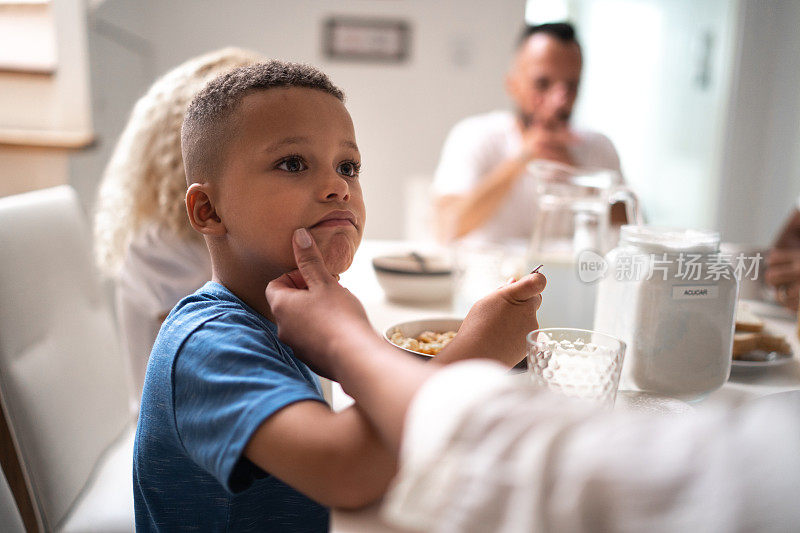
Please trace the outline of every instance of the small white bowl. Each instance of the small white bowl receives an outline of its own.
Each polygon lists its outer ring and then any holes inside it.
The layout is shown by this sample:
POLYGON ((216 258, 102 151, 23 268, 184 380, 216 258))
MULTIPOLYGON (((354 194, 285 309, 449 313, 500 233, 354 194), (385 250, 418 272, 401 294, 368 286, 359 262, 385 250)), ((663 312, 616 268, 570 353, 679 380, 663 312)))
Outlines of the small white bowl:
POLYGON ((426 331, 432 331, 438 333, 443 333, 449 331, 458 331, 463 321, 461 318, 430 318, 404 322, 391 326, 385 330, 384 335, 385 340, 390 343, 393 347, 411 354, 427 359, 431 358, 432 356, 397 346, 390 341, 391 336, 397 332, 401 333, 405 337, 410 337, 414 338, 426 331))
POLYGON ((443 302, 452 298, 454 286, 453 270, 449 262, 438 256, 417 256, 422 258, 422 262, 411 254, 374 257, 372 262, 377 279, 388 299, 394 301, 402 303, 418 303, 443 302))

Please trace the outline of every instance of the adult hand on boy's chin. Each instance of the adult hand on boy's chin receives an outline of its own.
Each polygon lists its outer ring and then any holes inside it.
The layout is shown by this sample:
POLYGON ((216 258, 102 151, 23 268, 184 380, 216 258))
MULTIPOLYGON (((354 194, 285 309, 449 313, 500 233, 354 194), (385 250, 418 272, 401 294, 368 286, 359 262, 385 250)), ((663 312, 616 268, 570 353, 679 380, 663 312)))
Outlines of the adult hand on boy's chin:
POLYGON ((527 275, 519 280, 507 284, 475 303, 470 310, 460 328, 458 334, 436 358, 446 363, 469 358, 488 358, 496 360, 510 367, 519 362, 525 355, 527 333, 538 328, 536 313, 542 302, 541 293, 546 284, 546 278, 541 273, 527 275))
POLYGON ((316 373, 334 379, 333 362, 361 340, 366 341, 372 338, 377 338, 358 299, 339 284, 326 268, 319 249, 308 231, 301 228, 293 235, 293 248, 298 269, 283 275, 269 283, 265 293, 276 322, 280 340, 291 346, 297 356, 309 365, 316 373))

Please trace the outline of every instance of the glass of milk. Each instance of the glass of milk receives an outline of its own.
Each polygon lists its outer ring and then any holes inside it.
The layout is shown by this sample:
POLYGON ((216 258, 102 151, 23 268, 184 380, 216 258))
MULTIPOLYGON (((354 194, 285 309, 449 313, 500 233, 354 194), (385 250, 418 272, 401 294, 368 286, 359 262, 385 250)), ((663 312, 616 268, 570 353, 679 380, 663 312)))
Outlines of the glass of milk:
POLYGON ((607 408, 613 407, 616 396, 626 346, 624 342, 614 337, 593 331, 567 328, 549 328, 534 331, 528 334, 527 341, 528 348, 527 361, 529 373, 534 383, 570 397, 591 401, 607 408))

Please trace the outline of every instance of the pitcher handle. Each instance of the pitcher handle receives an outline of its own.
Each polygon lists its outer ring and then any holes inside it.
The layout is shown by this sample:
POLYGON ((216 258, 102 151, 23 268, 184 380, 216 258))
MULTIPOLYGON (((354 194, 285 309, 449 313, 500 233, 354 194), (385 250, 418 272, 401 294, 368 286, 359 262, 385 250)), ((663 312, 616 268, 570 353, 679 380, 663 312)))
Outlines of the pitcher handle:
POLYGON ((612 205, 621 200, 625 205, 626 211, 627 223, 633 225, 640 225, 644 223, 639 206, 638 198, 632 190, 626 186, 622 185, 618 185, 611 190, 608 196, 609 205, 612 205))

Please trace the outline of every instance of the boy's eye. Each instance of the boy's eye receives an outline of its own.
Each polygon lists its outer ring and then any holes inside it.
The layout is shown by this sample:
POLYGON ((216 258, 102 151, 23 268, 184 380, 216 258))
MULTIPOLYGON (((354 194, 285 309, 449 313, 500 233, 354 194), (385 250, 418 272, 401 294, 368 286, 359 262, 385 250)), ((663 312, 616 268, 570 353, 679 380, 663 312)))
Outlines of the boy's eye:
POLYGON ((360 169, 360 164, 352 161, 347 161, 342 163, 341 163, 337 169, 338 172, 348 177, 358 177, 360 169))
POLYGON ((300 157, 290 157, 283 160, 279 163, 277 167, 278 169, 290 172, 299 172, 307 169, 308 168, 300 157))

